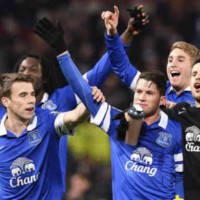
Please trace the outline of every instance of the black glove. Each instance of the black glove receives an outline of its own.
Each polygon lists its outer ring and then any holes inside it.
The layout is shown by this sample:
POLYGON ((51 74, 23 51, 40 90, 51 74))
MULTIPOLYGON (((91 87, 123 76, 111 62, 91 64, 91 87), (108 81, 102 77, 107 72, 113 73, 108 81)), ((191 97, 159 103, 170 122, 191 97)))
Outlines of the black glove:
POLYGON ((67 48, 64 39, 64 32, 60 23, 58 22, 56 26, 55 26, 46 18, 41 18, 36 24, 34 28, 33 32, 39 36, 44 40, 54 49, 57 54, 58 55, 62 53, 67 50, 67 48))
POLYGON ((146 15, 146 13, 142 11, 143 10, 139 7, 141 6, 136 6, 132 9, 128 9, 126 10, 130 13, 130 17, 136 19, 133 21, 133 25, 137 31, 139 31, 143 30, 145 26, 148 22, 148 15, 146 15))
POLYGON ((145 117, 144 113, 142 109, 139 105, 131 105, 127 112, 130 117, 134 119, 143 119, 145 117))

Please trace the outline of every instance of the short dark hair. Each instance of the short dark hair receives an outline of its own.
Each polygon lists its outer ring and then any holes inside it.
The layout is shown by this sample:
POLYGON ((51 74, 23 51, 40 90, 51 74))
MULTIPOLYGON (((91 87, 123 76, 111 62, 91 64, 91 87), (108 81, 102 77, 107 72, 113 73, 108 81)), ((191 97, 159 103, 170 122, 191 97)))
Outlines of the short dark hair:
POLYGON ((38 54, 34 53, 28 53, 21 57, 15 64, 13 68, 12 72, 17 73, 22 62, 27 58, 34 58, 38 60, 41 65, 42 74, 42 78, 44 81, 45 82, 44 87, 45 93, 46 91, 49 95, 50 94, 57 88, 65 86, 67 83, 67 82, 64 77, 60 70, 59 66, 54 67, 56 66, 54 65, 58 65, 58 63, 54 63, 49 61, 47 58, 43 57, 38 54))
POLYGON ((196 64, 199 63, 200 63, 200 58, 198 59, 194 62, 194 63, 192 67, 196 64))
POLYGON ((167 88, 166 77, 163 73, 159 72, 155 71, 157 72, 142 72, 140 75, 138 80, 143 79, 147 81, 150 81, 155 84, 161 96, 164 96, 165 94, 165 92, 167 88))
POLYGON ((22 74, 16 73, 4 73, 6 74, 1 74, 0 77, 0 98, 5 97, 10 97, 11 95, 11 90, 13 83, 17 82, 21 82, 32 83, 32 85, 34 81, 33 78, 29 75, 22 74))

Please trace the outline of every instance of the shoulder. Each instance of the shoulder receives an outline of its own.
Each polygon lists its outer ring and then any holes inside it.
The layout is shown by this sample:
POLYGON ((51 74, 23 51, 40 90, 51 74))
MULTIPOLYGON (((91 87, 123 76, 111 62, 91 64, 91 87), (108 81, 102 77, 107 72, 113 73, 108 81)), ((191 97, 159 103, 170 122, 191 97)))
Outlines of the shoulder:
POLYGON ((68 91, 73 91, 71 87, 68 85, 66 86, 65 86, 61 88, 56 89, 51 95, 52 98, 54 96, 57 95, 64 93, 68 91))

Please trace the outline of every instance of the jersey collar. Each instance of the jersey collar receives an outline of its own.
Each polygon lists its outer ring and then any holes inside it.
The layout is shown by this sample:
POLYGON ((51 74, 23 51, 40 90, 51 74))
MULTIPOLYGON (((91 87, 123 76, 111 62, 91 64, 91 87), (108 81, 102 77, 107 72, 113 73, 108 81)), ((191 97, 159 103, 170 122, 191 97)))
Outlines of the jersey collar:
POLYGON ((160 120, 158 124, 158 126, 163 127, 161 128, 166 129, 168 122, 168 118, 167 114, 162 111, 160 111, 160 120))
POLYGON ((43 95, 42 99, 40 103, 45 103, 49 98, 49 94, 45 92, 43 95))
MULTIPOLYGON (((5 127, 5 121, 7 117, 7 112, 3 117, 0 124, 0 136, 3 136, 7 134, 7 131, 5 127)), ((36 128, 37 124, 37 117, 38 116, 34 115, 27 128, 27 131, 30 131, 36 128)))
MULTIPOLYGON (((188 87, 183 90, 182 92, 187 91, 191 91, 191 89, 189 85, 188 87)), ((174 88, 171 86, 170 87, 168 93, 168 94, 172 92, 173 90, 175 92, 174 88)))

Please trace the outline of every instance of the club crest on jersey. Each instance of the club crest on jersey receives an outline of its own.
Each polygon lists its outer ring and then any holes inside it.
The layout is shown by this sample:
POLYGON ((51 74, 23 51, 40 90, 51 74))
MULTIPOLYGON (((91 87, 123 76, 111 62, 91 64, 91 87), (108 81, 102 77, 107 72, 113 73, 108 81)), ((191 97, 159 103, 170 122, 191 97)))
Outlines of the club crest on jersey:
POLYGON ((28 140, 30 145, 34 146, 38 144, 39 144, 42 139, 38 131, 36 130, 33 131, 28 133, 28 140))
POLYGON ((10 167, 12 177, 10 180, 10 186, 13 188, 19 187, 30 184, 37 181, 40 173, 35 173, 36 168, 32 160, 29 159, 24 157, 20 157, 13 161, 13 162, 11 166, 10 167))
POLYGON ((156 141, 157 144, 163 147, 167 147, 171 146, 172 136, 171 134, 165 132, 161 132, 160 131, 159 136, 156 141))
POLYGON ((48 101, 44 103, 41 107, 43 108, 41 109, 46 109, 52 111, 57 109, 57 105, 52 102, 52 100, 48 100, 48 101))

